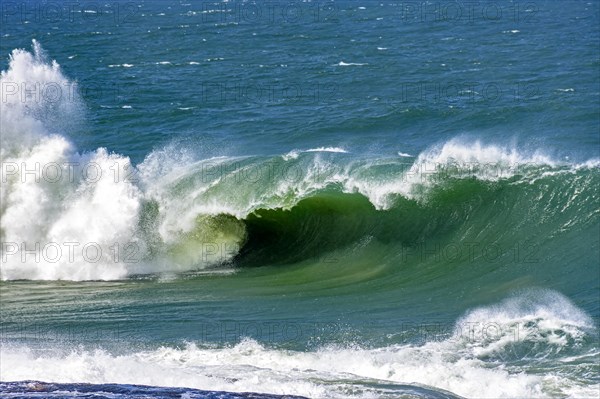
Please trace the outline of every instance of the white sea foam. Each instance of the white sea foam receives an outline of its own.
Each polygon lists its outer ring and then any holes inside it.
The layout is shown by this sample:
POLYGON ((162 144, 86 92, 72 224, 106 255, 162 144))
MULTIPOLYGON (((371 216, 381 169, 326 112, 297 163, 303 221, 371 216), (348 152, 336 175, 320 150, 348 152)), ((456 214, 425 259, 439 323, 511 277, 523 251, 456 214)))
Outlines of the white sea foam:
POLYGON ((286 161, 296 159, 298 158, 301 152, 302 151, 297 150, 293 150, 289 152, 283 155, 282 154, 282 159, 286 161))
MULTIPOLYGON (((380 397, 387 391, 376 384, 420 384, 447 390, 464 397, 495 398, 574 396, 592 392, 599 386, 578 379, 565 367, 551 371, 539 371, 535 361, 519 362, 521 358, 531 355, 526 352, 515 352, 515 345, 534 344, 538 353, 542 347, 547 356, 561 357, 561 351, 578 347, 587 334, 594 334, 589 317, 562 295, 548 290, 521 294, 494 305, 469 311, 457 322, 452 336, 444 339, 429 339, 423 344, 401 344, 378 348, 332 345, 306 352, 272 348, 246 338, 235 346, 219 347, 190 343, 182 347, 163 347, 153 350, 115 354, 104 350, 66 349, 38 352, 22 346, 2 345, 0 371, 5 381, 30 379, 43 381, 138 384, 177 386, 216 390, 265 392, 327 398, 380 397), (495 363, 493 354, 505 360, 495 363), (515 333, 516 325, 526 328, 515 333)), ((587 360, 593 364, 594 357, 587 360)))
POLYGON ((342 148, 338 147, 320 147, 316 148, 312 148, 305 151, 308 152, 326 152, 341 153, 345 153, 349 152, 342 148))
POLYGON ((403 173, 399 173, 395 179, 361 178, 359 174, 348 174, 344 180, 344 189, 350 192, 357 191, 368 197, 371 202, 379 209, 388 209, 393 203, 394 195, 401 195, 409 198, 418 199, 428 192, 426 188, 436 186, 436 176, 475 177, 481 180, 494 181, 510 178, 516 174, 526 171, 528 167, 543 165, 552 167, 557 165, 556 161, 539 151, 535 151, 531 153, 520 151, 513 147, 506 147, 459 138, 451 140, 422 152, 403 173))
POLYGON ((338 147, 316 147, 318 148, 313 148, 305 150, 299 150, 295 149, 281 156, 284 160, 288 160, 297 159, 301 153, 316 153, 320 152, 343 153, 348 153, 348 151, 342 148, 338 147))
POLYGON ((112 259, 111 246, 137 241, 134 232, 139 210, 139 191, 133 183, 124 179, 115 179, 115 175, 131 167, 128 157, 108 153, 103 147, 91 153, 78 153, 70 141, 58 133, 69 132, 64 122, 76 119, 81 111, 81 102, 74 85, 63 76, 57 63, 48 61, 39 44, 33 41, 33 54, 21 49, 12 52, 8 71, 3 71, 1 77, 3 102, 1 115, 2 135, 0 154, 3 163, 2 176, 3 183, 0 234, 3 244, 1 270, 1 279, 112 279, 126 277, 127 266, 112 259), (13 93, 5 91, 12 85, 20 87, 26 83, 30 87, 52 88, 58 90, 57 95, 42 91, 33 95, 22 96, 22 92, 13 93), (25 255, 32 250, 35 254, 25 255))
POLYGON ((349 63, 342 61, 341 61, 336 65, 341 66, 360 66, 369 65, 366 63, 355 63, 351 62, 349 63))

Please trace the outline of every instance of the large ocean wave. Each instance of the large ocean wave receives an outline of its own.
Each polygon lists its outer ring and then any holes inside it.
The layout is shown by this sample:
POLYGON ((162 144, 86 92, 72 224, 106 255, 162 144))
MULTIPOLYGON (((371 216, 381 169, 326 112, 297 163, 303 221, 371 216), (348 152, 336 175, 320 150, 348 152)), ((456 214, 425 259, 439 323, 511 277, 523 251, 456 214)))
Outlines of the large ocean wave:
POLYGON ((371 241, 393 246, 406 253, 428 245, 449 250, 456 259, 491 256, 481 251, 500 250, 504 256, 520 244, 538 248, 555 245, 559 239, 597 226, 599 212, 597 204, 600 176, 597 159, 578 164, 552 158, 539 149, 524 149, 460 137, 429 148, 415 157, 369 157, 339 148, 296 149, 282 155, 203 158, 174 144, 152 151, 139 165, 133 165, 129 158, 102 148, 89 152, 79 152, 68 137, 76 132, 76 121, 82 119, 82 103, 74 83, 66 79, 56 61, 49 61, 37 41, 32 52, 13 50, 8 70, 2 72, 2 140, 0 151, 2 162, 2 196, 0 234, 2 249, 1 279, 6 280, 115 280, 142 274, 183 272, 222 267, 294 263, 348 248, 358 248, 371 241), (473 244, 481 248, 475 256, 473 244), (457 256, 455 245, 463 246, 457 256), (534 235, 533 226, 542 232, 534 235))

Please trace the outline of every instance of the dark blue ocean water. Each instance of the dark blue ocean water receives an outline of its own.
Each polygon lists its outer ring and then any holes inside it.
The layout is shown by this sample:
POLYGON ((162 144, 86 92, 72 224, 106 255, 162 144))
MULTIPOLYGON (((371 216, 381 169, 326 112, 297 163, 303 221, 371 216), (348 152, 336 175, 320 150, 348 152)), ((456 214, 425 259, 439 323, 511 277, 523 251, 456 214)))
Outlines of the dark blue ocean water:
POLYGON ((600 247, 599 209, 600 119, 600 3, 596 1, 269 1, 165 1, 43 2, 2 0, 0 34, 2 187, 1 191, 0 397, 64 397, 74 392, 83 397, 236 397, 234 391, 312 397, 597 397, 599 387, 600 247))

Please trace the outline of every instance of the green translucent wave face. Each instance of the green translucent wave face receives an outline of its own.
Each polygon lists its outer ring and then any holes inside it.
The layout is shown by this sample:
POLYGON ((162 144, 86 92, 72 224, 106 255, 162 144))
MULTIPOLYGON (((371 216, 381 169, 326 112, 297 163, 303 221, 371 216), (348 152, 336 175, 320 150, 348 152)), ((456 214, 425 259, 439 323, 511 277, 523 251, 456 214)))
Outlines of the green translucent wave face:
MULTIPOLYGON (((597 233, 598 223, 598 190, 600 179, 597 169, 540 168, 534 171, 495 181, 446 174, 433 184, 422 188, 422 194, 411 199, 399 194, 391 196, 391 207, 379 211, 362 193, 345 193, 333 183, 293 201, 294 205, 284 208, 259 207, 245 216, 199 214, 195 216, 193 230, 178 233, 174 242, 155 244, 173 263, 189 265, 182 270, 228 267, 238 269, 238 276, 230 276, 231 280, 242 279, 244 275, 261 275, 252 285, 258 290, 260 286, 268 291, 284 290, 290 285, 302 285, 305 290, 343 289, 358 282, 375 281, 378 289, 389 290, 418 285, 445 290, 454 283, 465 292, 475 289, 488 293, 550 283, 572 289, 582 282, 590 287, 597 283, 597 277, 585 275, 594 265, 594 255, 598 253, 597 233), (248 267, 267 268, 256 272, 245 271, 248 267), (561 278, 574 273, 582 280, 561 278)), ((157 206, 147 205, 145 223, 147 235, 158 227, 161 215, 157 206)), ((250 194, 255 185, 240 182, 235 192, 241 196, 250 194)), ((189 186, 178 186, 177 195, 184 195, 189 186)), ((265 197, 265 202, 276 202, 277 193, 270 199, 265 197)))
POLYGON ((244 224, 231 215, 220 215, 214 216, 202 215, 198 215, 195 222, 195 227, 190 231, 181 234, 176 243, 168 248, 168 256, 176 263, 187 265, 193 264, 198 265, 209 265, 217 263, 223 263, 229 260, 235 256, 243 245, 246 239, 246 232, 244 224))

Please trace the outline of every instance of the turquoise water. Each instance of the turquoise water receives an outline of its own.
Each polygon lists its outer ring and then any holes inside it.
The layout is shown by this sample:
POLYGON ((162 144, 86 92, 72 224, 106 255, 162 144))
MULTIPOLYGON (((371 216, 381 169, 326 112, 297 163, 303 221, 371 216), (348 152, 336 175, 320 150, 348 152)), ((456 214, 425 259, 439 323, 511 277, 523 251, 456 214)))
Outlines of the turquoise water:
POLYGON ((0 35, 2 162, 0 304, 1 315, 0 396, 55 397, 74 391, 94 397, 199 397, 249 392, 321 398, 440 397, 597 397, 599 386, 600 247, 599 210, 600 2, 577 1, 449 3, 329 2, 135 2, 82 4, 3 2, 0 35))

